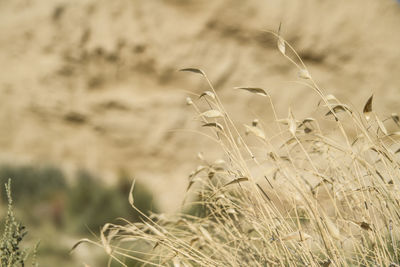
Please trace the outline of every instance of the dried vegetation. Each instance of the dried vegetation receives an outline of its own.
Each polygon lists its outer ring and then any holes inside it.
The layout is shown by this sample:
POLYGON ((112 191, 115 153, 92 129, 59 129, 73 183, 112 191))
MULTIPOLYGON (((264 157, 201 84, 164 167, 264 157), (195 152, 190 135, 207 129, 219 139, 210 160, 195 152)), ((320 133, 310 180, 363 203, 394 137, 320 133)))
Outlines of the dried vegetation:
MULTIPOLYGON (((287 118, 278 118, 267 90, 255 87, 238 87, 238 89, 266 99, 265 105, 271 106, 274 113, 275 121, 263 124, 256 118, 250 125, 238 126, 227 113, 211 82, 202 70, 191 68, 181 70, 201 75, 209 85, 210 89, 199 96, 197 102, 188 97, 187 102, 198 114, 197 118, 209 135, 224 150, 225 158, 211 163, 199 155, 202 164, 189 175, 188 196, 183 205, 201 207, 197 212, 167 216, 163 214, 143 215, 142 222, 104 225, 99 242, 88 241, 105 248, 111 260, 128 266, 127 259, 139 261, 146 265, 165 266, 399 266, 399 229, 400 224, 399 159, 399 116, 395 114, 383 119, 373 108, 373 95, 367 100, 362 113, 343 103, 333 95, 326 94, 316 83, 296 51, 278 34, 273 33, 277 39, 277 46, 280 53, 298 69, 299 81, 321 97, 317 107, 321 110, 319 118, 296 118, 290 109, 287 118)), ((134 198, 130 195, 129 201, 135 209, 134 198)))

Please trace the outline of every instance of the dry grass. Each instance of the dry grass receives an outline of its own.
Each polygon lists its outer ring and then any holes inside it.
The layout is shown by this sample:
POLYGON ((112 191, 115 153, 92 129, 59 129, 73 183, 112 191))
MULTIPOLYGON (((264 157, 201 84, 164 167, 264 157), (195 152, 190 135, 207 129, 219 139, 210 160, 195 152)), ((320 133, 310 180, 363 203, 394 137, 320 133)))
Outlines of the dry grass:
MULTIPOLYGON (((321 117, 297 120, 290 110, 286 119, 278 119, 268 92, 262 88, 242 87, 237 89, 255 93, 254 97, 263 97, 274 112, 275 121, 270 124, 262 124, 257 120, 243 127, 237 127, 229 115, 204 72, 197 69, 183 69, 202 75, 211 88, 202 94, 197 101, 186 99, 197 113, 200 123, 211 131, 210 137, 218 143, 225 154, 225 159, 212 163, 205 161, 190 175, 188 190, 197 200, 184 205, 200 204, 203 208, 203 217, 181 214, 170 216, 161 215, 145 216, 143 222, 120 225, 108 224, 103 228, 98 245, 103 246, 112 259, 124 264, 124 259, 135 259, 149 265, 162 266, 367 266, 399 266, 398 229, 400 223, 399 160, 396 154, 398 132, 388 132, 387 125, 398 127, 399 119, 396 113, 382 121, 373 108, 373 97, 368 100, 362 112, 357 112, 331 95, 326 95, 316 83, 295 51, 279 34, 275 34, 278 41, 278 50, 298 68, 300 81, 320 96, 321 117)), ((129 200, 134 208, 133 197, 129 200)))

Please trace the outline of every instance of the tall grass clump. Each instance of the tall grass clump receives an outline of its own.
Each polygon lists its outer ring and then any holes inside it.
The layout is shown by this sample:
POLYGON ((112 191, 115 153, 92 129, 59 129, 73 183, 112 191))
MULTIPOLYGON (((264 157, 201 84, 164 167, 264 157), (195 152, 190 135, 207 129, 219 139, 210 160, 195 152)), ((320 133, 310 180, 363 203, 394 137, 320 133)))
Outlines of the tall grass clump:
MULTIPOLYGON (((209 162, 203 159, 202 163, 189 177, 188 193, 196 196, 194 201, 184 204, 201 206, 201 212, 170 215, 143 215, 141 222, 118 224, 107 224, 103 227, 99 241, 94 243, 105 248, 111 259, 125 265, 125 259, 135 259, 152 266, 399 266, 400 180, 398 139, 400 132, 390 132, 388 126, 399 127, 399 118, 396 113, 382 120, 373 108, 373 95, 367 100, 363 110, 358 111, 331 95, 327 94, 319 87, 294 49, 278 34, 273 33, 277 40, 278 51, 298 69, 300 82, 320 97, 319 109, 321 114, 314 118, 296 118, 290 109, 286 118, 278 118, 271 97, 265 89, 253 87, 236 88, 263 98, 273 111, 275 121, 265 124, 256 119, 247 125, 237 126, 227 113, 211 82, 202 70, 191 68, 181 70, 198 74, 209 84, 210 89, 201 94, 196 102, 188 98, 187 103, 193 107, 201 124, 210 131, 209 137, 219 144, 225 156, 215 162, 209 162), (137 244, 144 244, 145 250, 139 249, 137 244)), ((130 196, 129 201, 135 210, 134 197, 130 196)))

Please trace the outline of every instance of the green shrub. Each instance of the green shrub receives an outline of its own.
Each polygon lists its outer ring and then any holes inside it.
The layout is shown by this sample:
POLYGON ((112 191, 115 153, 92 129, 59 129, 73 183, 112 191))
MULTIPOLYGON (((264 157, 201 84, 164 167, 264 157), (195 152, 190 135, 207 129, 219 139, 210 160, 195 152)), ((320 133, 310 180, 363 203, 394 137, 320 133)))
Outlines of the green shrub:
MULTIPOLYGON (((21 244, 23 240, 27 233, 26 228, 21 223, 16 220, 13 210, 11 192, 11 180, 5 185, 8 202, 8 209, 2 236, 0 243, 0 260, 1 266, 11 266, 9 267, 18 266, 24 266, 28 255, 26 250, 21 248, 21 244)), ((33 255, 33 259, 32 266, 39 266, 36 262, 36 246, 33 255)))
MULTIPOLYGON (((92 230, 96 230, 103 226, 106 222, 113 221, 120 217, 128 218, 135 221, 139 218, 137 213, 135 213, 128 203, 129 183, 124 179, 119 183, 117 187, 106 187, 101 183, 99 178, 94 176, 86 171, 82 170, 77 173, 77 181, 75 185, 69 189, 67 205, 70 218, 74 221, 78 231, 87 231, 86 227, 92 230)), ((138 189, 134 191, 137 196, 138 206, 143 211, 147 212, 155 209, 152 205, 153 200, 153 196, 144 186, 139 184, 138 189)))
MULTIPOLYGON (((135 202, 135 206, 142 212, 148 216, 151 212, 158 212, 158 208, 155 202, 152 192, 143 184, 135 180, 135 187, 134 185, 133 195, 135 202)), ((138 212, 131 207, 127 200, 132 183, 132 179, 129 179, 127 174, 122 173, 119 179, 118 188, 120 193, 124 198, 124 204, 128 209, 128 215, 132 221, 140 221, 141 216, 138 212)))
MULTIPOLYGON (((38 167, 31 165, 15 166, 4 164, 0 166, 0 183, 2 184, 6 183, 8 179, 11 179, 14 189, 13 196, 16 203, 17 204, 21 202, 26 202, 30 203, 47 199, 53 196, 56 192, 67 189, 64 175, 60 169, 50 166, 38 167)), ((2 195, 2 201, 7 201, 6 195, 2 195)))
MULTIPOLYGON (((72 185, 67 184, 64 174, 59 168, 49 166, 39 167, 32 165, 13 165, 1 164, 0 169, 0 182, 4 183, 9 177, 13 184, 13 196, 16 201, 12 204, 25 223, 29 223, 31 229, 38 235, 51 233, 51 237, 43 239, 42 253, 53 258, 58 253, 58 260, 65 261, 68 254, 66 248, 51 241, 54 233, 61 230, 73 235, 87 233, 89 229, 96 231, 109 221, 115 221, 119 216, 135 221, 139 220, 139 214, 128 204, 128 196, 131 183, 125 176, 121 177, 116 186, 106 186, 99 177, 95 176, 87 171, 81 170, 76 173, 76 183, 72 185), (54 229, 44 233, 44 229, 54 229)), ((27 255, 21 248, 20 244, 26 233, 24 227, 16 222, 10 205, 9 214, 0 220, 6 225, 4 237, 1 242, 1 261, 0 266, 9 266, 22 265, 21 260, 25 259, 27 255)), ((142 184, 138 183, 134 193, 138 205, 142 211, 149 215, 149 210, 155 210, 153 206, 153 196, 142 184)), ((2 203, 11 203, 11 195, 1 194, 2 203)), ((130 261, 129 266, 135 266, 130 261)), ((44 255, 42 262, 47 259, 44 255)))

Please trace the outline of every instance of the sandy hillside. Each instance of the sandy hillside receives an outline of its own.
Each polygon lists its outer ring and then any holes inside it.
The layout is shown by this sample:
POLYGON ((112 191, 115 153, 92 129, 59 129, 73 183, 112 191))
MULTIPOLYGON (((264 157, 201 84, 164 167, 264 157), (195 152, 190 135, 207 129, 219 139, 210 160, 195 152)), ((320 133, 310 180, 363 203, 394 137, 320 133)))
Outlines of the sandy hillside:
POLYGON ((199 131, 192 110, 185 105, 185 98, 189 93, 198 94, 208 87, 197 75, 176 72, 182 67, 198 67, 206 71, 233 115, 238 121, 249 121, 256 116, 268 123, 271 111, 261 99, 232 89, 236 86, 259 86, 267 89, 274 99, 279 116, 285 117, 289 104, 298 117, 311 115, 316 107, 319 98, 306 87, 292 82, 297 80, 296 71, 277 51, 274 39, 261 30, 268 29, 276 30, 282 21, 282 34, 299 52, 309 67, 313 76, 326 91, 353 105, 360 110, 373 91, 376 99, 376 109, 383 114, 399 111, 400 87, 400 6, 393 0, 324 1, 320 0, 251 0, 247 1, 237 0, 204 1, 194 0, 61 0, 57 1, 31 0, 0 1, 0 142, 1 160, 9 162, 48 162, 62 165, 68 170, 84 167, 101 174, 110 182, 123 170, 151 186, 157 194, 159 203, 165 210, 173 210, 178 207, 187 183, 186 176, 196 165, 196 153, 202 151, 211 158, 217 156, 215 145, 194 131, 199 131))

